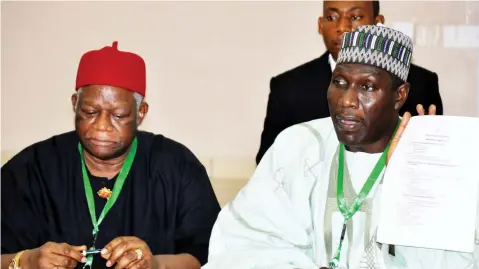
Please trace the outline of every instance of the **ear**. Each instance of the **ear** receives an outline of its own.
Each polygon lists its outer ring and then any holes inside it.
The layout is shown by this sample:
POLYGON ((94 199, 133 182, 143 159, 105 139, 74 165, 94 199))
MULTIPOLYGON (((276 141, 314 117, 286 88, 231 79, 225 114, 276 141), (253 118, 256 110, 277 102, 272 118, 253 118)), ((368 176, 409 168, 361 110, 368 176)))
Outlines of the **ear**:
POLYGON ((321 15, 318 19, 318 30, 319 34, 323 35, 323 18, 321 15))
POLYGON ((148 103, 144 102, 143 101, 140 105, 138 112, 138 126, 141 125, 147 113, 148 113, 149 107, 148 103))
POLYGON ((383 24, 385 23, 385 19, 383 15, 379 15, 377 16, 376 16, 375 20, 375 24, 379 23, 383 24))
POLYGON ((76 92, 72 94, 71 99, 73 112, 76 113, 76 112, 75 108, 78 101, 77 94, 76 92))
POLYGON ((399 112, 399 111, 402 107, 406 101, 409 93, 410 88, 410 84, 407 82, 403 84, 397 89, 396 90, 396 98, 395 102, 394 109, 399 112))

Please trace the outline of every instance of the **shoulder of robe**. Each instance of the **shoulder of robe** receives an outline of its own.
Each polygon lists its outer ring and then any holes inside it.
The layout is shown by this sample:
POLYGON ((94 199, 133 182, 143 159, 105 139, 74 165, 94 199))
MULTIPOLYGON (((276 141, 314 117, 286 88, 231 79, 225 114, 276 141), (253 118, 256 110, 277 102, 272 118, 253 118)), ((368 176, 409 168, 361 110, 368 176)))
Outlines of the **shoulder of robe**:
POLYGON ((53 162, 57 160, 64 160, 66 156, 71 156, 77 150, 78 138, 74 130, 69 132, 63 133, 35 143, 28 146, 15 155, 7 162, 2 166, 2 170, 7 169, 11 169, 17 167, 21 167, 26 165, 35 163, 40 164, 45 163, 45 164, 53 162))
POLYGON ((198 159, 188 147, 179 142, 160 134, 156 134, 149 132, 139 131, 137 135, 139 143, 139 149, 146 153, 150 161, 150 166, 154 165, 155 168, 162 169, 172 168, 177 169, 182 169, 189 165, 202 166, 198 159))
POLYGON ((328 142, 332 139, 337 139, 332 122, 330 117, 314 120, 297 124, 290 127, 281 132, 276 139, 273 145, 272 153, 275 159, 280 158, 284 162, 288 162, 288 160, 295 160, 307 158, 313 161, 318 161, 321 156, 319 153, 324 152, 328 142))

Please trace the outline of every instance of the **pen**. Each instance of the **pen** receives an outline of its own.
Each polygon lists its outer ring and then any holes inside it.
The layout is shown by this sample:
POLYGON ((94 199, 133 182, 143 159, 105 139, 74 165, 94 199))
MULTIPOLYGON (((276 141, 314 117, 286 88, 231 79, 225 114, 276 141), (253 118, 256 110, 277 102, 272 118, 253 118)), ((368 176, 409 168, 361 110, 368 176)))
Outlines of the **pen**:
POLYGON ((102 249, 93 249, 95 250, 82 251, 82 255, 85 256, 90 255, 97 254, 101 253, 102 249))

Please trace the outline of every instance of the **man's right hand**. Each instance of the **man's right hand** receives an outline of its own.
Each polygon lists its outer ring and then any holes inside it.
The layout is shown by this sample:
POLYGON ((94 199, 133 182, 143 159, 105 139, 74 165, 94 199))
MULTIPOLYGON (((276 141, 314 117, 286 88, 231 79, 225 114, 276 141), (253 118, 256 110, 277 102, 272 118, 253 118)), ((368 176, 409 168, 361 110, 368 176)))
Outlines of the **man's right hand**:
MULTIPOLYGON (((387 154, 386 163, 387 165, 389 161, 407 125, 411 116, 410 112, 405 112, 403 117, 394 137, 392 138, 389 149, 387 154)), ((416 107, 419 116, 425 115, 425 111, 424 107, 420 104, 419 103, 416 107)), ((428 110, 428 114, 426 115, 436 115, 436 107, 435 105, 431 105, 428 110)))
POLYGON ((80 253, 88 248, 85 246, 72 246, 65 243, 60 243, 48 242, 38 248, 26 251, 20 258, 20 265, 22 269, 65 269, 74 268, 80 262, 84 263, 87 259, 80 253))

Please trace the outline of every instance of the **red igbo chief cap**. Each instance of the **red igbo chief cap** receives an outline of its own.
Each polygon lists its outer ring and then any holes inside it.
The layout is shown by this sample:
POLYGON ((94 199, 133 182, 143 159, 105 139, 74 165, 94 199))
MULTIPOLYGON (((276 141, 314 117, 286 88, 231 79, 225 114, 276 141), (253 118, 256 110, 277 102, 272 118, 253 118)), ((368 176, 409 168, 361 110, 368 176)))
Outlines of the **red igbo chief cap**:
POLYGON ((84 54, 80 61, 77 73, 76 84, 76 90, 83 86, 92 85, 107 85, 126 89, 140 94, 145 97, 146 87, 146 68, 144 60, 138 55, 134 53, 119 51, 117 47, 119 42, 115 41, 111 47, 107 46, 99 50, 90 51, 84 54))

